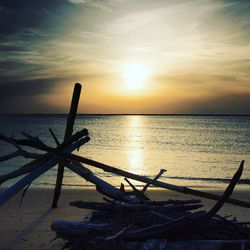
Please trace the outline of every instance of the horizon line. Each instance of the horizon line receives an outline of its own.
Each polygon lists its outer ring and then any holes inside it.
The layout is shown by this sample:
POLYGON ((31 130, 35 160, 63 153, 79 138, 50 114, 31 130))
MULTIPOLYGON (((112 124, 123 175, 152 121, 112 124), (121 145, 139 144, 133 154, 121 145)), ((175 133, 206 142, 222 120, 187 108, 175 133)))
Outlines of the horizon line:
MULTIPOLYGON (((250 116, 250 114, 233 114, 235 113, 227 114, 220 113, 218 114, 213 114, 209 113, 205 114, 198 114, 192 113, 194 114, 186 113, 188 114, 182 113, 165 114, 157 113, 149 113, 151 114, 145 113, 147 114, 141 113, 80 113, 76 115, 87 115, 92 116, 90 115, 96 116, 94 115, 111 116, 133 115, 150 116, 250 116)), ((63 115, 68 115, 68 113, 0 113, 0 115, 54 115, 58 116, 63 115)))

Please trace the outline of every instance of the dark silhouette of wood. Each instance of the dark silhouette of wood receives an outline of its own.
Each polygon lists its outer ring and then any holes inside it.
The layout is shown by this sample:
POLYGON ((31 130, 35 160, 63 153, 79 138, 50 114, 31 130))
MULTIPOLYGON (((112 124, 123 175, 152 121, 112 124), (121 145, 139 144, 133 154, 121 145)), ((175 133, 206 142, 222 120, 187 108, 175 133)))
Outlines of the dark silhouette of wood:
MULTIPOLYGON (((218 200, 221 196, 219 195, 207 192, 196 190, 182 186, 175 185, 160 181, 149 178, 145 176, 141 176, 121 169, 116 168, 100 162, 77 155, 68 153, 66 153, 62 152, 49 147, 42 147, 44 148, 39 147, 39 149, 56 154, 62 155, 63 156, 68 159, 81 162, 81 163, 96 167, 97 168, 104 170, 106 172, 110 172, 114 174, 118 175, 146 183, 150 183, 152 185, 156 187, 159 187, 186 194, 190 194, 196 196, 214 200, 218 200)), ((230 198, 225 202, 232 204, 244 207, 250 208, 250 203, 246 201, 242 201, 237 199, 231 198, 230 198)), ((244 160, 240 163, 244 165, 244 160)), ((36 149, 36 145, 32 145, 35 147, 36 149)))
MULTIPOLYGON (((149 178, 145 176, 141 176, 121 169, 116 168, 100 162, 83 157, 75 154, 62 152, 60 149, 56 149, 49 147, 44 144, 42 145, 39 143, 33 142, 32 147, 51 153, 63 156, 68 159, 92 166, 103 170, 106 172, 110 172, 114 174, 136 180, 141 182, 148 183, 156 187, 160 187, 174 191, 201 197, 216 200, 220 199, 221 196, 219 195, 207 192, 196 190, 182 186, 175 185, 164 182, 149 178)), ((237 199, 230 198, 226 201, 229 203, 240 206, 250 208, 250 203, 246 201, 242 201, 237 199)), ((23 144, 25 140, 15 140, 15 142, 23 142, 23 144)), ((244 163, 244 159, 241 163, 243 165, 244 163)))
POLYGON ((108 196, 108 197, 113 198, 119 201, 130 202, 134 201, 133 200, 128 194, 122 192, 107 182, 98 177, 94 175, 94 173, 87 168, 85 167, 81 164, 77 162, 68 162, 64 164, 66 165, 65 166, 88 181, 92 183, 96 186, 96 190, 101 193, 108 196))
POLYGON ((202 211, 197 212, 181 218, 176 220, 176 221, 164 223, 147 227, 142 229, 136 230, 132 230, 123 236, 125 240, 143 240, 151 238, 159 238, 164 237, 168 239, 172 237, 175 237, 182 234, 186 231, 190 234, 194 231, 198 229, 202 225, 210 220, 221 208, 232 193, 236 185, 242 174, 243 170, 244 162, 242 162, 237 170, 234 175, 225 191, 221 197, 216 203, 208 212, 202 211))
MULTIPOLYGON (((36 159, 24 165, 18 169, 6 174, 2 175, 0 175, 0 185, 6 181, 17 177, 21 175, 23 175, 32 171, 38 167, 42 164, 43 164, 51 158, 52 153, 47 153, 41 156, 40 156, 36 159)), ((73 143, 82 138, 81 142, 82 144, 83 145, 89 141, 91 139, 87 136, 88 134, 87 128, 77 132, 72 136, 68 142, 68 144, 63 144, 64 147, 68 146, 72 143, 73 143)), ((12 140, 19 144, 27 146, 32 146, 33 144, 37 146, 36 148, 38 149, 42 148, 47 147, 45 144, 36 139, 35 143, 31 141, 26 139, 14 139, 12 140)), ((61 147, 62 149, 62 145, 56 149, 60 150, 61 147)), ((1 133, 0 135, 0 139, 4 139, 2 138, 1 137, 1 133)), ((9 138, 4 138, 7 139, 9 138)))
MULTIPOLYGON (((24 146, 28 146, 34 148, 39 149, 43 151, 47 151, 46 148, 50 148, 52 150, 53 148, 48 146, 44 143, 37 137, 35 137, 23 132, 22 134, 29 139, 17 139, 10 137, 8 137, 0 133, 0 140, 11 143, 12 144, 16 144, 24 146)), ((55 149, 60 149, 64 148, 69 145, 69 144, 74 142, 83 137, 88 135, 88 130, 85 128, 77 132, 72 136, 70 137, 68 141, 61 144, 59 145, 61 146, 55 149)))
POLYGON ((125 177, 124 180, 129 184, 133 191, 132 190, 132 194, 140 201, 143 201, 150 200, 143 192, 139 190, 125 177))
POLYGON ((60 235, 64 235, 68 237, 68 238, 73 237, 81 237, 86 236, 94 232, 98 233, 96 232, 103 233, 103 231, 107 231, 107 227, 108 229, 114 225, 110 223, 104 223, 96 224, 98 223, 80 222, 75 222, 59 220, 55 220, 51 225, 51 229, 56 232, 60 235))
POLYGON ((155 177, 150 184, 150 182, 149 182, 143 187, 142 192, 143 193, 145 193, 149 186, 151 185, 164 174, 162 173, 165 173, 167 171, 165 169, 161 169, 160 171, 155 177))
MULTIPOLYGON (((160 249, 161 243, 167 243, 167 249, 169 249, 169 242, 175 242, 178 247, 172 249, 179 249, 178 244, 185 240, 195 240, 194 244, 188 245, 188 249, 195 249, 197 240, 204 239, 212 239, 211 243, 224 240, 218 249, 240 249, 239 246, 231 248, 231 244, 238 241, 242 249, 249 249, 249 240, 250 230, 246 225, 239 225, 236 220, 232 221, 224 219, 219 221, 216 214, 223 206, 232 193, 242 174, 244 162, 241 163, 222 196, 209 211, 186 212, 200 207, 196 204, 197 200, 185 201, 191 205, 175 205, 172 200, 162 202, 173 204, 166 206, 158 202, 154 205, 146 204, 153 201, 146 201, 147 203, 123 203, 115 201, 105 203, 81 201, 72 202, 69 204, 80 208, 98 210, 93 212, 89 221, 75 222, 59 220, 52 223, 51 229, 56 231, 57 237, 61 237, 68 241, 65 245, 71 249, 111 249, 114 243, 117 249, 134 249, 149 248, 160 249), (248 244, 245 248, 246 241, 248 244), (189 203, 194 201, 194 204, 189 203)), ((187 249, 184 245, 183 249, 187 249)))
MULTIPOLYGON (((68 141, 72 134, 76 115, 82 87, 81 84, 77 83, 76 83, 74 87, 74 91, 73 93, 71 105, 69 114, 68 115, 67 123, 65 132, 64 139, 63 143, 66 143, 68 141)), ((63 180, 64 166, 63 162, 61 162, 58 167, 57 177, 56 181, 56 185, 54 191, 54 196, 52 204, 52 208, 56 208, 57 206, 58 200, 60 196, 61 188, 63 180)))
POLYGON ((49 128, 49 130, 57 146, 60 146, 60 143, 56 136, 51 128, 49 128))
POLYGON ((146 204, 142 203, 143 204, 131 204, 125 203, 127 204, 117 203, 112 204, 110 203, 93 202, 83 201, 76 201, 74 202, 70 202, 70 205, 79 208, 96 210, 100 210, 114 212, 126 212, 133 213, 149 211, 154 211, 166 213, 177 212, 182 212, 186 211, 193 210, 203 207, 203 205, 201 204, 179 205, 173 205, 163 206, 146 204))
MULTIPOLYGON (((2 205, 13 196, 20 191, 34 180, 40 176, 48 170, 57 164, 62 160, 62 156, 55 155, 52 157, 43 164, 39 166, 38 166, 24 177, 16 183, 10 187, 4 190, 0 195, 0 206, 2 205)), ((79 147, 84 140, 80 140, 70 145, 65 149, 63 150, 66 152, 70 152, 74 150, 79 147)))

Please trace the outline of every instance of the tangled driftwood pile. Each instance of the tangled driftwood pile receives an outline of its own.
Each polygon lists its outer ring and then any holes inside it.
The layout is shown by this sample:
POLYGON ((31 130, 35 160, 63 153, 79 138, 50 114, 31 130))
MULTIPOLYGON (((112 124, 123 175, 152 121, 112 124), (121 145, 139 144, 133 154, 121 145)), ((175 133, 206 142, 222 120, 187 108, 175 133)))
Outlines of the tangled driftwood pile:
POLYGON ((222 246, 226 249, 249 249, 250 230, 247 223, 242 223, 218 216, 217 213, 226 202, 241 206, 250 208, 249 202, 229 198, 242 173, 244 162, 243 160, 227 188, 222 196, 209 193, 167 183, 158 180, 165 170, 161 170, 153 179, 125 171, 72 153, 76 149, 80 147, 89 141, 87 128, 73 134, 73 129, 81 88, 81 84, 76 84, 73 95, 70 112, 68 118, 65 133, 64 140, 61 144, 50 128, 50 132, 56 143, 56 148, 47 145, 37 137, 23 132, 24 139, 17 139, 0 134, 0 139, 15 146, 16 151, 7 155, 0 157, 0 162, 19 156, 35 159, 31 162, 8 174, 0 175, 0 185, 4 182, 19 176, 24 176, 10 187, 4 190, 0 195, 0 206, 17 193, 24 189, 23 196, 29 186, 34 180, 54 166, 59 164, 53 202, 52 207, 56 208, 60 193, 63 178, 64 166, 95 185, 97 191, 105 195, 104 202, 91 202, 81 201, 71 202, 70 206, 94 210, 90 220, 81 222, 57 221, 52 223, 51 228, 55 231, 57 236, 66 239, 65 247, 73 249, 218 249, 222 246), (215 205, 208 211, 195 211, 202 207, 201 200, 177 200, 155 201, 149 199, 146 194, 147 189, 151 186, 159 187, 183 193, 216 200, 215 205), (89 165, 107 172, 122 176, 133 191, 126 191, 123 184, 118 189, 97 176, 83 164, 89 165), (142 190, 138 190, 129 179, 136 180, 146 184, 142 190), (23 146, 45 152, 40 154, 24 150, 23 146))
MULTIPOLYGON (((250 246, 248 241, 250 238, 250 229, 246 224, 238 223, 235 219, 231 220, 218 216, 217 213, 231 194, 242 173, 243 167, 243 162, 242 162, 223 195, 209 211, 193 211, 202 207, 201 200, 181 200, 151 201, 145 194, 148 184, 140 192, 132 183, 128 181, 133 191, 128 193, 121 187, 122 196, 116 199, 104 198, 105 202, 93 202, 81 201, 71 202, 70 205, 80 208, 94 210, 89 221, 75 222, 58 220, 53 222, 51 226, 52 230, 56 231, 58 237, 64 238, 67 242, 64 248, 77 249, 192 249, 196 246, 201 248, 206 242, 206 246, 210 249, 221 249, 226 246, 228 247, 224 249, 248 249, 250 246)), ((112 197, 112 193, 106 193, 106 195, 112 197)))

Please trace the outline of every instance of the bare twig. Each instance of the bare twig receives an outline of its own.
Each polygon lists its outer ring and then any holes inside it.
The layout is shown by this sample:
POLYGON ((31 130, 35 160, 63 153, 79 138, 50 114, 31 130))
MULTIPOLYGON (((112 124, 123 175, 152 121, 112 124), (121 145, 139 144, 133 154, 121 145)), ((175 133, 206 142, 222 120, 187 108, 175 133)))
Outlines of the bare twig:
POLYGON ((140 201, 151 200, 146 196, 139 190, 125 177, 124 179, 130 186, 133 190, 133 194, 137 197, 135 198, 138 198, 140 201))
POLYGON ((135 223, 133 223, 129 224, 129 225, 125 227, 114 235, 106 238, 106 240, 113 240, 122 238, 123 234, 129 230, 134 224, 135 223))
POLYGON ((56 136, 51 128, 49 128, 49 130, 57 146, 60 146, 60 143, 56 136))
POLYGON ((14 152, 4 156, 0 157, 0 162, 2 161, 6 161, 10 159, 12 159, 16 157, 23 156, 21 157, 32 159, 36 159, 42 156, 42 154, 32 153, 22 149, 23 148, 19 148, 18 150, 14 152))
MULTIPOLYGON (((51 153, 50 152, 45 154, 40 156, 40 157, 29 163, 24 165, 18 169, 6 174, 2 175, 0 175, 0 185, 4 182, 19 176, 30 172, 38 167, 42 164, 43 164, 51 158, 51 153)), ((70 143, 72 143, 82 137, 83 134, 86 134, 86 129, 83 130, 73 135, 70 141, 70 143)), ((82 139, 81 140, 81 145, 82 145, 88 142, 91 139, 87 136, 86 136, 82 139)), ((40 149, 40 146, 34 145, 34 148, 40 149)), ((30 146, 30 142, 29 140, 25 140, 25 144, 26 143, 28 142, 30 146)), ((59 147, 52 150, 59 150, 62 146, 59 147)), ((23 140, 18 140, 16 141, 21 141, 23 144, 23 140)), ((77 145, 77 149, 79 146, 80 145, 77 145)), ((1 138, 1 134, 0 136, 1 138)))
MULTIPOLYGON (((40 165, 35 169, 18 181, 12 186, 4 190, 0 195, 0 206, 3 204, 13 196, 34 180, 51 168, 62 160, 63 157, 56 155, 52 157, 42 165, 40 165)), ((75 142, 67 147, 67 148, 63 150, 66 152, 70 152, 76 149, 78 145, 79 142, 75 142)), ((82 143, 86 143, 85 142, 82 138, 82 143)))
POLYGON ((143 188, 141 192, 144 193, 145 193, 149 186, 154 184, 155 181, 156 183, 157 179, 159 179, 162 174, 168 170, 162 169, 161 169, 159 173, 156 175, 152 181, 147 183, 143 188))
MULTIPOLYGON (((36 137, 31 136, 26 133, 25 132, 25 136, 31 137, 31 141, 30 139, 17 139, 10 137, 8 137, 0 133, 0 140, 10 143, 13 145, 13 143, 16 145, 28 146, 31 147, 44 151, 46 151, 46 148, 54 149, 48 146, 39 139, 36 137)), ((81 130, 77 132, 66 142, 61 144, 59 148, 62 149, 66 147, 72 143, 78 140, 83 137, 88 136, 88 130, 84 128, 84 129, 81 130)))
POLYGON ((27 191, 31 184, 31 181, 24 190, 22 194, 21 201, 20 199, 19 208, 20 208, 25 195, 27 191))

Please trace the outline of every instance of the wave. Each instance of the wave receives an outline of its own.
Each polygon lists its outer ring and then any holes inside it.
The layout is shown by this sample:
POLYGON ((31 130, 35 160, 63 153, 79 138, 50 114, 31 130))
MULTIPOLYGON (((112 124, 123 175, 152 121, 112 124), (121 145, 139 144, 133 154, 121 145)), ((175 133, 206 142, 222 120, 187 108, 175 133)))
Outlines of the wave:
MULTIPOLYGON (((197 181, 213 182, 220 183, 228 183, 232 180, 229 178, 210 178, 194 177, 183 177, 173 176, 169 176, 167 177, 162 177, 162 179, 173 179, 180 180, 197 181)), ((250 184, 250 179, 240 179, 238 182, 238 184, 250 184)))

